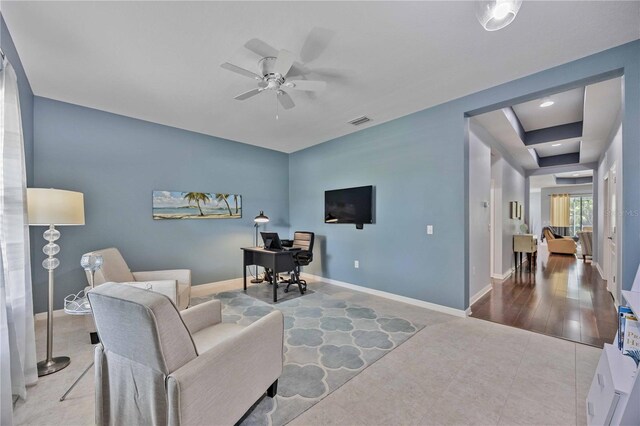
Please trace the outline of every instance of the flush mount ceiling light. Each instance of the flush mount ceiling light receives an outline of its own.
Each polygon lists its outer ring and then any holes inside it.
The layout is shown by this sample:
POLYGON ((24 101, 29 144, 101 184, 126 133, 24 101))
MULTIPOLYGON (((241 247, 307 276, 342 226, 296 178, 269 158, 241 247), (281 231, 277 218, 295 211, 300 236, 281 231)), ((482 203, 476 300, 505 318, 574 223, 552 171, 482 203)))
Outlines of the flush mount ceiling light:
POLYGON ((555 103, 553 100, 549 99, 545 99, 540 105, 541 108, 545 108, 551 106, 555 103))
POLYGON ((488 31, 497 31, 509 25, 515 18, 522 4, 522 0, 478 0, 476 3, 476 15, 483 28, 488 31))

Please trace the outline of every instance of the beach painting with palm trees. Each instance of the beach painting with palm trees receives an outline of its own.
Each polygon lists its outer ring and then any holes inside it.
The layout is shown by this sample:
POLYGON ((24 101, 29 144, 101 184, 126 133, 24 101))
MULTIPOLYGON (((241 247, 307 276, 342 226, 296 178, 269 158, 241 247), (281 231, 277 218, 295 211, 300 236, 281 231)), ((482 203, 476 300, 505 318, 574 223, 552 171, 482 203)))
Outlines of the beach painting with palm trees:
POLYGON ((191 192, 165 191, 153 191, 153 219, 157 220, 172 219, 211 219, 242 218, 242 210, 241 195, 235 194, 191 192))

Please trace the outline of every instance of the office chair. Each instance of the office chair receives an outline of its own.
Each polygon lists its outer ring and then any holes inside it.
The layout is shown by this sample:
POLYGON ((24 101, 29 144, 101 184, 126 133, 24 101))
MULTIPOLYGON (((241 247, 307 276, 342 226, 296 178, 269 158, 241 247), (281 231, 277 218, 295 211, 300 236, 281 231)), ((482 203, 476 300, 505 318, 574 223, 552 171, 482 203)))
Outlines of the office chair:
POLYGON ((294 238, 292 247, 299 249, 292 254, 294 261, 295 268, 292 272, 291 278, 287 281, 287 286, 284 291, 288 293, 290 285, 298 284, 301 294, 307 289, 307 284, 305 280, 300 279, 300 267, 308 265, 313 261, 313 249, 315 236, 313 232, 299 231, 294 232, 294 238))

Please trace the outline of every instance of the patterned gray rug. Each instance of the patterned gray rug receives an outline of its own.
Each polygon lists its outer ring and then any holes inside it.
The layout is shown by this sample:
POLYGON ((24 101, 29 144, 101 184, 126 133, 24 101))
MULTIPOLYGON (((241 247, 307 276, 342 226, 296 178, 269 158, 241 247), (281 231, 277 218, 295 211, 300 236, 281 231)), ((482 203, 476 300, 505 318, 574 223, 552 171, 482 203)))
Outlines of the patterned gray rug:
POLYGON ((263 398, 243 421, 242 425, 284 425, 311 407, 417 332, 421 327, 401 318, 380 315, 373 309, 356 305, 321 293, 307 293, 303 296, 271 305, 248 295, 241 291, 231 291, 207 297, 191 299, 194 305, 213 298, 220 299, 223 304, 223 321, 247 325, 275 309, 281 310, 285 318, 285 356, 284 369, 278 383, 278 393, 275 399, 263 398))

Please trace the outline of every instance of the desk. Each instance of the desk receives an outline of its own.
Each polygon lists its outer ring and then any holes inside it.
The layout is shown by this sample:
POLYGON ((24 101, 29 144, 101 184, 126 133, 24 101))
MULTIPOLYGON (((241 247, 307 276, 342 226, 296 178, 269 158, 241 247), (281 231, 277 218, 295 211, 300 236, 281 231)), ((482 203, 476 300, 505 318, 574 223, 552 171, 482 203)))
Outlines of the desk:
POLYGON ((250 247, 246 248, 242 248, 243 252, 243 287, 245 292, 247 289, 247 266, 255 265, 270 269, 271 273, 273 289, 273 303, 277 302, 277 274, 281 272, 286 272, 293 271, 295 267, 293 256, 294 250, 269 250, 259 247, 250 247))

